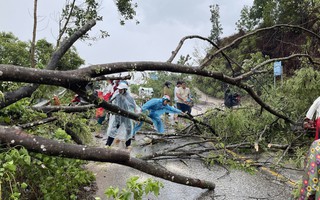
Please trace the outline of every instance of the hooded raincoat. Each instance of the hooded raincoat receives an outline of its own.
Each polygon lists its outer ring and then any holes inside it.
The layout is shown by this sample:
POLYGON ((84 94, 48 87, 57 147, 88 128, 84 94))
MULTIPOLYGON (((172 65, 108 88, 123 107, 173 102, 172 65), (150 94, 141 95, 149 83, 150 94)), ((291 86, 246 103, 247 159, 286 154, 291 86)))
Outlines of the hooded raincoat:
MULTIPOLYGON (((165 105, 163 104, 164 100, 163 98, 153 98, 145 103, 142 107, 142 112, 149 111, 149 113, 148 118, 149 116, 152 120, 155 127, 159 133, 164 133, 164 126, 160 118, 162 114, 167 113, 171 113, 178 114, 182 112, 182 111, 171 106, 167 104, 168 105, 165 105)), ((135 126, 134 129, 134 133, 133 135, 142 127, 143 123, 144 122, 141 122, 135 126)))
MULTIPOLYGON (((114 114, 110 116, 109 125, 107 131, 107 135, 110 137, 115 138, 117 137, 118 139, 127 141, 128 140, 132 137, 133 131, 133 121, 130 119, 126 117, 114 114)), ((128 91, 123 94, 119 93, 115 96, 113 102, 112 100, 112 104, 116 105, 121 108, 128 111, 133 112, 135 111, 136 105, 136 104, 133 98, 128 91)))

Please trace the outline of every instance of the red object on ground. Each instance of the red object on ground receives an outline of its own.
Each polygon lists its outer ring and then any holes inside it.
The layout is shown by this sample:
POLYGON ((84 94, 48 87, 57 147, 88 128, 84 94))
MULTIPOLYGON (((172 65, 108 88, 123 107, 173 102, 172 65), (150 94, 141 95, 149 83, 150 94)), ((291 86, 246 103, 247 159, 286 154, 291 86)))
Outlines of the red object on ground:
POLYGON ((307 120, 305 121, 304 121, 303 125, 304 129, 309 130, 315 130, 316 128, 316 122, 313 120, 307 120))
POLYGON ((75 95, 71 102, 80 102, 81 101, 79 96, 77 95, 75 95))

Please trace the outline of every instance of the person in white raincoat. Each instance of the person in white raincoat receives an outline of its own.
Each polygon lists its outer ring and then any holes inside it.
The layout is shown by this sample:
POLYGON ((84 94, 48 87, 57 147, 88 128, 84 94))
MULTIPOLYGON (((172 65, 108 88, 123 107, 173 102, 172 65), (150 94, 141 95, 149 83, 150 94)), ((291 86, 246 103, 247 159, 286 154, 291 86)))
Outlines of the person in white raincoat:
POLYGON ((315 114, 315 121, 316 127, 315 140, 319 139, 320 123, 320 97, 318 97, 313 103, 309 109, 306 115, 305 121, 310 120, 312 120, 315 114))
MULTIPOLYGON (((106 144, 107 146, 111 146, 115 138, 126 141, 125 143, 127 148, 130 147, 131 143, 131 139, 133 132, 133 121, 130 119, 126 117, 119 115, 114 114, 110 116, 109 125, 107 131, 108 138, 106 144)), ((127 90, 128 90, 128 85, 123 82, 121 82, 118 87, 119 93, 111 99, 112 103, 112 104, 116 105, 121 108, 128 111, 133 112, 135 112, 136 106, 135 100, 133 98, 127 90)))
MULTIPOLYGON (((161 134, 165 132, 164 126, 161 119, 161 115, 165 113, 170 113, 186 115, 182 111, 173 107, 167 104, 170 102, 170 97, 167 95, 165 95, 161 98, 154 98, 146 102, 142 107, 142 112, 149 111, 148 117, 152 118, 153 124, 157 130, 161 134)), ((133 135, 142 127, 143 123, 143 122, 138 123, 134 128, 133 135)))

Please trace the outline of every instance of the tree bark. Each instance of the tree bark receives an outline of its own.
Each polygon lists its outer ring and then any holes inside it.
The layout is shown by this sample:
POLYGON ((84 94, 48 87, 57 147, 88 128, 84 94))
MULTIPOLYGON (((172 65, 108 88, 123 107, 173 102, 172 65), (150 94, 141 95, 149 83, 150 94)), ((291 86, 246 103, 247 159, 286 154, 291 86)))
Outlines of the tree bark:
POLYGON ((94 147, 88 147, 83 145, 67 144, 62 142, 44 138, 37 136, 28 134, 16 127, 17 128, 8 127, 4 126, 0 126, 0 143, 12 146, 16 146, 20 145, 26 148, 27 150, 52 156, 58 156, 72 158, 76 159, 97 161, 104 162, 111 162, 120 163, 130 159, 130 157, 128 153, 124 151, 120 151, 109 149, 94 147))
POLYGON ((57 112, 62 111, 66 113, 83 112, 85 112, 91 109, 97 107, 93 104, 88 104, 90 105, 74 106, 48 106, 34 107, 36 106, 30 107, 33 109, 39 112, 49 113, 53 112, 57 112))
MULTIPOLYGON (((242 83, 240 79, 227 76, 222 73, 203 70, 198 67, 190 67, 182 65, 159 62, 122 62, 118 63, 113 63, 97 65, 93 65, 89 67, 75 70, 63 71, 39 70, 9 65, 0 64, 0 71, 2 74, 0 80, 7 81, 12 81, 54 85, 64 87, 72 90, 90 102, 95 104, 99 107, 102 107, 114 113, 118 113, 119 109, 118 107, 101 100, 93 95, 93 91, 86 91, 85 86, 93 79, 100 76, 115 73, 126 72, 131 70, 138 71, 143 71, 147 70, 156 71, 163 71, 178 72, 188 74, 193 74, 201 76, 213 78, 229 84, 234 85, 246 91, 259 105, 272 114, 292 124, 295 124, 295 122, 283 114, 278 112, 263 101, 260 98, 249 85, 242 83)), ((132 119, 139 120, 140 122, 140 117, 129 113, 123 110, 119 111, 132 119)))
POLYGON ((49 117, 44 119, 43 119, 33 122, 32 122, 25 124, 18 125, 18 127, 23 128, 21 129, 25 129, 40 125, 52 122, 53 121, 57 120, 57 117, 49 117))
POLYGON ((189 186, 202 188, 205 189, 214 189, 215 185, 214 183, 207 181, 184 176, 169 171, 159 166, 156 166, 140 159, 129 156, 131 155, 127 151, 119 150, 115 150, 108 148, 90 147, 82 145, 67 144, 62 142, 43 138, 38 136, 28 134, 17 128, 13 128, 4 126, 0 126, 0 143, 12 146, 20 145, 31 151, 52 156, 58 156, 84 160, 88 160, 102 162, 111 162, 131 167, 151 175, 173 182, 189 186))
MULTIPOLYGON (((46 69, 51 70, 55 69, 57 64, 59 61, 71 46, 83 35, 93 27, 96 23, 95 21, 90 21, 89 23, 84 26, 76 32, 69 38, 64 41, 61 45, 52 55, 51 59, 48 64, 46 68, 46 69)), ((8 92, 4 93, 4 100, 0 99, 0 109, 8 106, 24 98, 29 97, 33 94, 32 93, 40 86, 37 84, 31 84, 31 85, 24 87, 21 88, 16 91, 12 92, 8 92)))

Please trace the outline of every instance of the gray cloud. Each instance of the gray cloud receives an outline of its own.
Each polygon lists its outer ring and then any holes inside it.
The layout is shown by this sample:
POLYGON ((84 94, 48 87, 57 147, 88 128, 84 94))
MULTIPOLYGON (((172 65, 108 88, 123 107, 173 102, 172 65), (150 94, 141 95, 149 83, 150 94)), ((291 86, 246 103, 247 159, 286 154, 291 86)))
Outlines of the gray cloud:
MULTIPOLYGON (((209 5, 218 4, 220 8, 220 19, 223 29, 223 36, 227 36, 235 33, 235 23, 239 19, 240 11, 244 5, 252 5, 253 0, 214 0, 201 0, 197 1, 191 0, 152 0, 138 2, 137 17, 141 24, 137 25, 133 22, 127 22, 125 26, 119 26, 119 15, 116 11, 112 1, 104 2, 100 12, 104 15, 104 21, 97 24, 92 31, 97 32, 101 29, 107 30, 111 37, 95 42, 90 46, 79 41, 75 44, 81 57, 87 61, 87 64, 93 64, 124 61, 151 60, 158 61, 164 61, 168 59, 182 37, 189 35, 200 35, 206 37, 210 34, 211 25, 209 5)), ((32 32, 32 15, 33 1, 10 0, 0 2, 2 10, 0 14, 0 23, 1 31, 8 31, 12 32, 23 41, 31 40, 32 32)), ((60 9, 63 5, 63 1, 39 1, 39 16, 38 39, 45 38, 54 43, 58 28, 56 21, 60 9)), ((189 53, 190 55, 194 50, 194 45, 202 48, 203 44, 199 41, 187 41, 182 51, 183 54, 189 53)))

